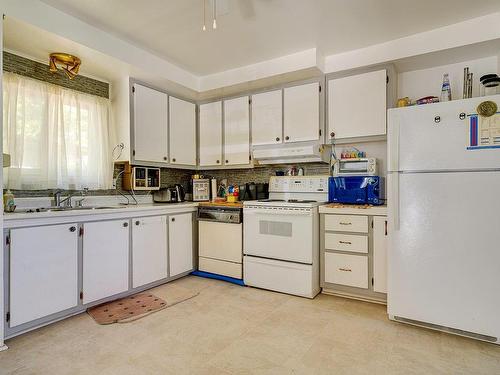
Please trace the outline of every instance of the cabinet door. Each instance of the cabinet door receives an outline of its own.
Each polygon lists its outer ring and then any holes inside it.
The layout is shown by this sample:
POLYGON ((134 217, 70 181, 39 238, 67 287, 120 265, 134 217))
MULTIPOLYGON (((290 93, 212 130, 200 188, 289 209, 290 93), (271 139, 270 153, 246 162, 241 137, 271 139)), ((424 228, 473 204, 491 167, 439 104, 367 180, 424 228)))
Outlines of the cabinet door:
POLYGON ((200 113, 199 126, 199 156, 200 166, 217 166, 222 164, 222 101, 212 103, 202 104, 199 108, 200 113))
POLYGON ((374 291, 383 293, 387 293, 387 217, 383 216, 375 216, 373 219, 373 263, 374 291))
POLYGON ((263 145, 282 143, 283 122, 282 109, 282 90, 277 90, 258 94, 252 96, 252 145, 256 146, 263 145))
POLYGON ((284 91, 284 138, 285 142, 313 141, 319 139, 320 124, 319 93, 319 83, 316 82, 308 84, 285 88, 284 91))
POLYGON ((167 116, 168 96, 164 93, 136 84, 134 84, 134 142, 135 160, 149 162, 168 162, 168 120, 167 116))
POLYGON ((169 103, 170 149, 170 163, 183 165, 196 166, 196 108, 195 104, 169 96, 169 103))
POLYGON ((386 112, 387 108, 386 97, 386 80, 387 75, 386 70, 380 70, 363 74, 331 80, 328 83, 328 132, 331 139, 334 135, 336 139, 356 137, 361 137, 386 134, 386 112))
POLYGON ((134 288, 166 278, 168 274, 167 247, 167 227, 166 216, 156 216, 152 217, 132 218, 132 274, 133 272, 132 280, 134 288))
POLYGON ((249 139, 250 134, 249 111, 249 101, 248 96, 224 101, 224 158, 225 156, 224 165, 248 165, 249 163, 250 148, 249 139))
POLYGON ((83 252, 83 303, 85 304, 99 300, 128 290, 129 272, 129 220, 115 220, 111 221, 84 223, 83 252))
POLYGON ((169 264, 170 270, 170 277, 175 276, 193 269, 193 235, 192 231, 193 227, 192 213, 186 213, 184 214, 173 215, 169 216, 169 237, 168 235, 170 260, 169 264))
POLYGON ((61 311, 76 307, 78 303, 78 235, 77 224, 64 224, 30 228, 14 229, 10 231, 10 260, 9 264, 10 310, 10 327, 14 327, 61 311))

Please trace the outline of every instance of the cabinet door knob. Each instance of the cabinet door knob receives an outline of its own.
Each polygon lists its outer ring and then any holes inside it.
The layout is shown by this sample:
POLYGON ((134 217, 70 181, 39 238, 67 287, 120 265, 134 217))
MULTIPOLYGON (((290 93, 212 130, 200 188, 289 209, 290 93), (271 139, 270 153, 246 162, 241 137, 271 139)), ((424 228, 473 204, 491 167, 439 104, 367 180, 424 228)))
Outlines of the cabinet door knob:
POLYGON ((174 222, 175 222, 175 218, 171 218, 171 221, 174 222))
POLYGON ((285 140, 289 140, 290 139, 289 136, 285 136, 285 140))
POLYGON ((220 162, 220 160, 216 160, 216 163, 219 164, 220 162))
POLYGON ((70 232, 75 232, 76 231, 76 227, 75 226, 71 226, 69 229, 70 232))
POLYGON ((163 160, 165 160, 166 162, 167 158, 166 155, 165 157, 164 155, 163 160))
POLYGON ((124 222, 123 225, 123 227, 128 227, 129 223, 128 225, 128 222, 124 222))
POLYGON ((135 222, 136 227, 137 226, 140 225, 140 221, 138 220, 136 221, 135 222))
POLYGON ((280 140, 280 138, 278 137, 276 137, 276 141, 279 142, 280 140))
POLYGON ((226 164, 230 162, 226 159, 225 162, 226 164))
POLYGON ((331 136, 332 138, 335 137, 335 133, 333 132, 331 132, 330 134, 330 138, 331 136))
POLYGON ((173 157, 172 162, 176 162, 176 158, 174 158, 173 157))

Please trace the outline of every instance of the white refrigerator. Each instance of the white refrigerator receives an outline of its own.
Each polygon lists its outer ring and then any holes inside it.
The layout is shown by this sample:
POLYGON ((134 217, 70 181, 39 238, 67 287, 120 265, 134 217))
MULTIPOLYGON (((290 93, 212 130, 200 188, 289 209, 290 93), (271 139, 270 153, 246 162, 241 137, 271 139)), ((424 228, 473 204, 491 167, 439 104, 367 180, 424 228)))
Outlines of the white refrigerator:
POLYGON ((495 102, 500 110, 500 95, 394 109, 388 111, 388 192, 389 226, 388 259, 388 313, 390 319, 423 326, 500 344, 500 113, 487 118, 477 115, 477 105, 487 100, 495 102))

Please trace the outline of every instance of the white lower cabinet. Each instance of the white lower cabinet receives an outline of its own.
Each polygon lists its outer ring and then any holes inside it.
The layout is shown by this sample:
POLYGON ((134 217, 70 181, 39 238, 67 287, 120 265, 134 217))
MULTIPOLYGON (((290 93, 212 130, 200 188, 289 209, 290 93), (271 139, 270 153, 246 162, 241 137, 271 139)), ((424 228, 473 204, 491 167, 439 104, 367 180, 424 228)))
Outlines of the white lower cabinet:
POLYGON ((350 286, 361 288, 368 288, 368 259, 366 256, 339 254, 341 253, 325 253, 325 282, 350 286))
POLYGON ((78 284, 78 232, 77 224, 64 224, 30 228, 14 229, 10 230, 9 289, 9 297, 10 327, 15 327, 77 306, 79 297, 78 284))
POLYGON ((133 288, 139 287, 168 277, 167 235, 167 216, 152 216, 148 217, 132 218, 132 284, 133 288))
POLYGON ((129 219, 117 220, 99 222, 84 223, 83 250, 83 303, 85 304, 127 291, 129 286, 129 219))
POLYGON ((373 277, 374 281, 373 286, 375 292, 387 293, 387 221, 387 217, 383 216, 377 216, 373 218, 373 277))
POLYGON ((169 222, 168 227, 169 260, 170 276, 171 277, 193 270, 193 228, 192 213, 183 213, 185 214, 172 215, 168 217, 169 222))

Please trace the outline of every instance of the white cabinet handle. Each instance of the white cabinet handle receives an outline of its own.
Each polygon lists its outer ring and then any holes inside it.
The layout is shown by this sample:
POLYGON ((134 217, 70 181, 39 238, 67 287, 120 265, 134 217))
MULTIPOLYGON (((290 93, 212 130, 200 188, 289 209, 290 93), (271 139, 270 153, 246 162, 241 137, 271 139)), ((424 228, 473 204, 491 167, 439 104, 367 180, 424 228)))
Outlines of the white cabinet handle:
POLYGON ((352 270, 347 268, 340 268, 337 270, 341 271, 346 272, 352 272, 352 270))

